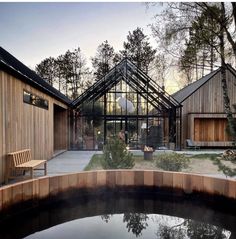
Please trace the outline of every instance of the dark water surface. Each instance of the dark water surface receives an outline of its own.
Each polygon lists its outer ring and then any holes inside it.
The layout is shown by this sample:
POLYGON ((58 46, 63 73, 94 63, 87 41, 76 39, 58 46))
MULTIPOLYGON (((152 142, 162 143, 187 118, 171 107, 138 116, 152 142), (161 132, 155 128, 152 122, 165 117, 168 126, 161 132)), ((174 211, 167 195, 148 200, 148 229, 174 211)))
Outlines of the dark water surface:
POLYGON ((224 239, 231 238, 236 239, 236 218, 235 205, 223 205, 222 202, 217 204, 212 201, 204 200, 198 197, 182 197, 167 196, 145 193, 121 193, 102 192, 94 194, 77 196, 72 198, 49 202, 17 215, 9 215, 0 221, 0 239, 14 238, 41 239, 72 239, 76 238, 85 239, 106 239, 110 238, 114 239, 139 238, 155 238, 168 239, 175 238, 182 239, 189 238, 224 239))

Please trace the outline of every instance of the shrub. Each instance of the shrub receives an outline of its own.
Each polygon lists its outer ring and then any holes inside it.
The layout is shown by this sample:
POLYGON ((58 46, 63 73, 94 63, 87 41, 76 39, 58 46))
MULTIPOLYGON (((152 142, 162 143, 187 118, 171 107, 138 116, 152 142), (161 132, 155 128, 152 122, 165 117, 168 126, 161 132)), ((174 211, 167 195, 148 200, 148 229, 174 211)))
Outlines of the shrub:
POLYGON ((188 166, 190 162, 189 158, 182 154, 172 153, 168 153, 166 154, 161 154, 157 156, 156 165, 158 167, 164 170, 169 171, 180 171, 185 168, 188 168, 188 166))
POLYGON ((109 141, 104 147, 103 154, 104 152, 102 163, 103 168, 106 169, 119 169, 132 168, 134 165, 134 161, 133 156, 126 148, 126 146, 124 142, 120 140, 116 137, 113 137, 109 139, 109 141))
POLYGON ((222 171, 223 172, 225 176, 227 176, 231 177, 236 176, 236 169, 233 165, 233 164, 236 165, 236 151, 234 150, 226 150, 221 157, 212 158, 214 164, 218 166, 218 171, 222 171), (227 161, 232 163, 232 166, 229 166, 225 164, 226 162, 227 161))

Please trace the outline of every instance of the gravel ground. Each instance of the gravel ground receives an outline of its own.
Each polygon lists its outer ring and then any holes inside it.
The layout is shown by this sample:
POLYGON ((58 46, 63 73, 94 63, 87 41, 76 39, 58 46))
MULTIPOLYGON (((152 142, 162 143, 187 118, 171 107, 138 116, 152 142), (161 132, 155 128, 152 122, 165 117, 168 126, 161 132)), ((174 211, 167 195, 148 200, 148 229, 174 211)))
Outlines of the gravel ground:
MULTIPOLYGON (((221 177, 225 177, 225 176, 222 172, 218 171, 218 166, 213 164, 213 163, 211 160, 202 158, 200 159, 195 158, 191 158, 190 161, 189 167, 185 169, 182 170, 182 172, 196 173, 197 174, 212 175, 221 177)), ((163 170, 155 166, 155 160, 151 161, 138 160, 135 164, 134 169, 144 169, 151 170, 156 169, 163 170)), ((235 165, 229 162, 225 162, 226 165, 228 166, 235 167, 235 165)), ((191 157, 192 156, 190 154, 189 157, 191 157)))

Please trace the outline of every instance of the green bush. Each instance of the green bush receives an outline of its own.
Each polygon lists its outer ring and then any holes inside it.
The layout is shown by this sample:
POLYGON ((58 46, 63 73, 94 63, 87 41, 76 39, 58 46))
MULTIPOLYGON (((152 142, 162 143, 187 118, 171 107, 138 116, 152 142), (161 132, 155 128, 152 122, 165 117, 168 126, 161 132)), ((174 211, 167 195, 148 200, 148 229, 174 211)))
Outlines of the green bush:
POLYGON ((123 169, 132 168, 134 165, 134 161, 133 156, 126 148, 126 146, 124 142, 120 140, 116 137, 113 137, 109 139, 109 141, 104 147, 103 154, 104 152, 102 163, 103 168, 106 169, 123 169))
POLYGON ((182 154, 172 153, 164 153, 166 154, 161 154, 157 156, 156 165, 158 167, 164 170, 169 171, 180 171, 185 168, 188 168, 188 166, 190 162, 189 158, 182 154))
POLYGON ((236 151, 234 150, 226 150, 221 157, 218 157, 212 158, 214 164, 218 166, 218 171, 222 171, 223 172, 225 176, 233 177, 236 176, 236 167, 233 166, 233 164, 236 165, 236 151), (231 162, 232 165, 231 166, 225 165, 226 161, 231 162))

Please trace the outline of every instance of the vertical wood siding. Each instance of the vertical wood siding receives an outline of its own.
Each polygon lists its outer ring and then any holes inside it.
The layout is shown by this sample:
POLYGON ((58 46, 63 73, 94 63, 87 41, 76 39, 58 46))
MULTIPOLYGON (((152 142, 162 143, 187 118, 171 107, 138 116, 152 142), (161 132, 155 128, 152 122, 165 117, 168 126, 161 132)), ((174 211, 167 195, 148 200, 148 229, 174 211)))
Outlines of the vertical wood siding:
MULTIPOLYGON (((220 127, 215 128, 214 127, 215 131, 217 128, 221 131, 221 135, 219 141, 214 144, 213 140, 209 143, 205 142, 201 144, 200 140, 198 145, 205 146, 225 146, 229 145, 229 138, 222 134, 223 131, 221 127, 225 127, 225 123, 223 123, 222 118, 222 113, 224 113, 223 93, 222 89, 221 80, 221 76, 220 71, 206 83, 184 101, 182 103, 183 107, 182 112, 182 125, 184 126, 182 129, 182 143, 185 144, 186 139, 190 138, 194 141, 194 134, 199 134, 190 129, 194 127, 194 120, 190 118, 190 114, 199 114, 200 119, 205 113, 210 118, 210 114, 215 114, 214 119, 216 125, 217 114, 219 114, 219 121, 220 127), (218 142, 222 139, 221 143, 218 142)), ((236 104, 236 80, 234 75, 227 69, 227 80, 228 90, 230 100, 230 104, 236 104)), ((212 132, 215 136, 217 133, 212 132)), ((197 137, 202 139, 202 136, 197 137)), ((209 135, 211 132, 210 132, 208 128, 209 135)), ((209 123, 208 121, 205 122, 209 123)))
POLYGON ((226 130, 227 123, 227 119, 218 118, 214 119, 204 118, 195 118, 194 121, 194 141, 230 141, 230 137, 227 134, 225 128, 226 130))
MULTIPOLYGON (((26 84, 10 75, 0 70, 0 183, 3 182, 4 178, 6 158, 7 153, 28 148, 32 149, 32 155, 33 159, 49 159, 53 156, 54 142, 53 135, 54 131, 53 112, 53 104, 56 104, 66 109, 66 105, 26 84), (23 91, 24 89, 41 97, 49 101, 49 109, 47 110, 23 102, 23 91)), ((67 137, 67 128, 64 133, 63 137, 67 137)), ((65 119, 65 123, 67 126, 67 119, 65 119)))

